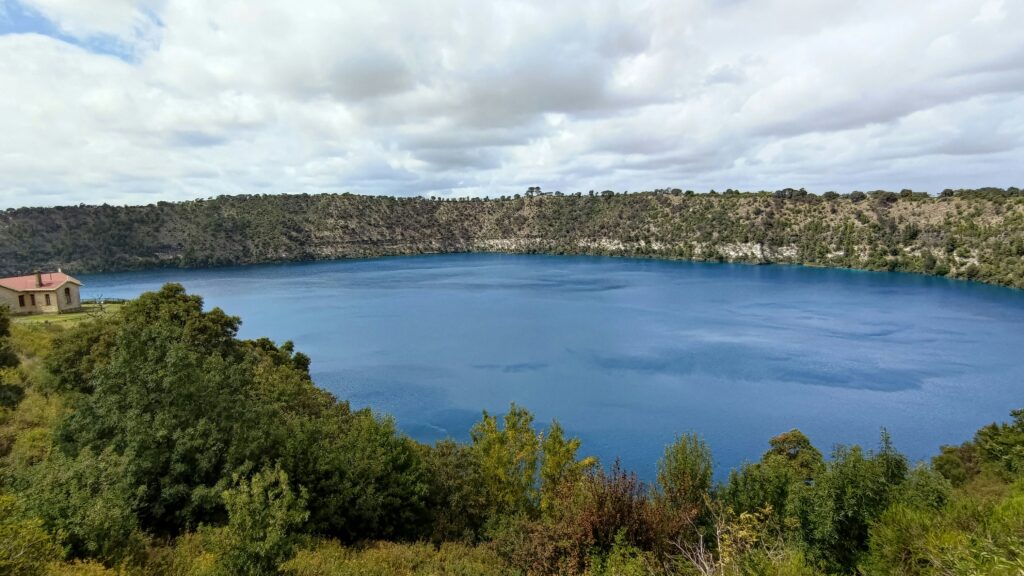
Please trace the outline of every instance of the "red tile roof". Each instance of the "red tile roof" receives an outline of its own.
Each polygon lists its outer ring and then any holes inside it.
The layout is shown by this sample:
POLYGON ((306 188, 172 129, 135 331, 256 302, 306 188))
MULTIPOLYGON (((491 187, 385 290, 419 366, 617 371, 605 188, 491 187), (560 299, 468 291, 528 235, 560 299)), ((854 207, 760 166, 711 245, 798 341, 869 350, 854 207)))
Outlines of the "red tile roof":
POLYGON ((0 278, 0 286, 16 291, 22 292, 29 291, 48 291, 56 289, 68 282, 81 285, 81 282, 61 272, 45 272, 41 274, 42 286, 36 286, 36 274, 6 278, 0 278))

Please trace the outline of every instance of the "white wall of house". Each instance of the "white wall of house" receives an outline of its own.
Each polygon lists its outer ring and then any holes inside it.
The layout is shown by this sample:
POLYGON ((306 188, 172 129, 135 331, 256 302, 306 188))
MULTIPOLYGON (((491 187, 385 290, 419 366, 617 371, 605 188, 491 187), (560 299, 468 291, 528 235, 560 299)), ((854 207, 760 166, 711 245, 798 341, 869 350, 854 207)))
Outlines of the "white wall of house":
POLYGON ((74 311, 81 308, 80 287, 72 282, 68 282, 54 290, 18 292, 4 287, 0 287, 0 306, 6 305, 13 315, 25 314, 58 313, 74 311))
POLYGON ((0 286, 0 306, 7 306, 11 313, 16 314, 18 313, 18 303, 17 292, 2 286, 0 286))
POLYGON ((67 282, 55 292, 57 312, 73 311, 81 308, 80 287, 72 282, 67 282))

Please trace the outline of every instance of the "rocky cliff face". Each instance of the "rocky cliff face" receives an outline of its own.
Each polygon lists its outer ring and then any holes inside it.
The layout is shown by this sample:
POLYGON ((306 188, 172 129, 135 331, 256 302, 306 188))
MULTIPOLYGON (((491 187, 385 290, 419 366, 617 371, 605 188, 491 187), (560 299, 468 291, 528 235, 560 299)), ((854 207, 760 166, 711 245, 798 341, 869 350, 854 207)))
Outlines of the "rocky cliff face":
POLYGON ((1024 199, 1017 191, 966 191, 937 199, 917 194, 875 193, 866 197, 823 197, 777 193, 702 195, 663 192, 605 196, 542 196, 497 200, 434 201, 425 199, 332 195, 235 196, 189 202, 130 207, 94 206, 20 209, 0 213, 0 275, 60 266, 76 273, 171 266, 184 267, 452 252, 499 252, 609 255, 768 263, 788 263, 908 271, 975 279, 1024 288, 1024 199))

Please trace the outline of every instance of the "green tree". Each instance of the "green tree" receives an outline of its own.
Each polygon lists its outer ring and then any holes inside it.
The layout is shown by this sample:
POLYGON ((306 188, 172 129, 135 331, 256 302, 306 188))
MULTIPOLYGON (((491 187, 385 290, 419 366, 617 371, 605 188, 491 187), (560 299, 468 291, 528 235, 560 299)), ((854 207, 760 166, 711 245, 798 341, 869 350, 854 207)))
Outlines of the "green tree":
POLYGON ((397 432, 392 418, 376 418, 368 409, 350 413, 347 404, 340 404, 318 417, 295 417, 288 422, 289 435, 283 446, 282 466, 308 490, 310 516, 307 529, 312 532, 333 536, 350 542, 360 539, 420 538, 429 525, 428 505, 431 486, 420 452, 411 440, 397 432))
POLYGON ((72 455, 85 448, 101 451, 109 447, 131 457, 130 481, 143 489, 142 514, 145 524, 159 531, 175 533, 186 526, 215 520, 221 507, 218 494, 227 486, 231 470, 263 455, 257 435, 264 429, 258 424, 260 411, 244 393, 249 380, 244 370, 219 355, 206 355, 175 339, 173 330, 166 330, 166 340, 132 339, 132 333, 123 333, 109 363, 93 373, 94 392, 63 422, 59 431, 63 449, 72 455))
POLYGON ((63 551, 53 540, 49 533, 44 529, 43 522, 37 518, 26 516, 14 496, 0 493, 0 574, 6 574, 26 576, 41 576, 46 573, 46 564, 63 556, 63 551))
POLYGON ((1018 476, 1024 473, 1024 409, 1018 409, 1011 412, 1013 419, 1011 423, 992 424, 981 429, 977 432, 974 442, 981 454, 983 459, 998 466, 1006 473, 1012 476, 1018 476))
POLYGON ((124 307, 114 329, 111 347, 104 348, 80 389, 90 392, 76 404, 76 408, 58 427, 61 450, 72 456, 87 448, 98 454, 110 449, 131 459, 126 469, 127 481, 140 492, 139 511, 143 526, 161 533, 178 533, 185 527, 218 520, 224 516, 220 494, 230 483, 231 473, 247 462, 263 462, 275 455, 273 412, 253 400, 252 373, 234 336, 239 322, 216 309, 203 313, 201 298, 186 295, 180 285, 166 285, 160 292, 148 293, 124 307))
POLYGON ((220 561, 227 574, 253 576, 276 574, 281 563, 289 559, 298 540, 297 529, 307 520, 306 495, 302 490, 297 495, 290 485, 288 475, 278 466, 262 469, 248 478, 236 475, 234 486, 223 493, 228 515, 224 546, 220 561))
POLYGON ((893 495, 893 502, 908 505, 920 509, 938 510, 945 506, 951 496, 953 488, 951 482, 944 477, 932 467, 925 465, 918 465, 909 471, 893 495))
POLYGON ((663 457, 658 463, 657 480, 661 495, 665 498, 670 506, 679 509, 702 509, 711 486, 713 471, 713 464, 711 450, 697 434, 683 434, 665 449, 663 457))
POLYGON ((66 546, 70 555, 77 558, 97 558, 112 564, 135 558, 144 548, 144 539, 138 525, 137 515, 140 493, 131 485, 129 472, 131 465, 129 459, 108 448, 98 454, 86 448, 73 457, 57 452, 51 454, 50 458, 26 471, 20 482, 28 509, 43 521, 47 529, 66 546))
POLYGON ((480 463, 483 482, 493 514, 497 516, 532 515, 537 511, 539 501, 536 483, 537 467, 540 455, 540 443, 537 433, 532 429, 533 417, 527 410, 512 404, 504 419, 504 428, 499 427, 497 418, 485 411, 482 420, 471 429, 471 436, 473 449, 480 463))
POLYGON ((810 480, 824 468, 824 460, 821 453, 800 430, 795 429, 774 437, 769 442, 771 448, 762 456, 762 462, 766 462, 775 458, 783 458, 790 467, 797 473, 798 477, 806 481, 810 480))
POLYGON ((424 461, 429 471, 430 491, 429 501, 432 514, 430 540, 436 543, 455 540, 474 541, 480 536, 487 514, 487 495, 484 490, 481 467, 471 447, 446 438, 432 447, 426 446, 420 449, 424 452, 424 461))
POLYGON ((769 507, 771 512, 767 517, 779 528, 784 527, 790 514, 789 501, 795 486, 803 484, 795 469, 783 459, 776 457, 764 459, 759 463, 746 464, 738 469, 731 471, 727 482, 718 493, 719 498, 738 513, 754 513, 769 507))
POLYGON ((578 438, 567 439, 561 426, 557 421, 553 421, 541 439, 540 488, 540 507, 542 512, 549 510, 559 485, 565 482, 578 480, 584 472, 596 465, 596 460, 592 458, 578 459, 577 454, 581 443, 578 438))
POLYGON ((80 323, 58 335, 44 361, 45 368, 52 376, 52 387, 59 393, 73 392, 92 392, 91 376, 94 369, 108 362, 115 342, 115 336, 120 324, 105 318, 80 323))
POLYGON ((961 486, 985 471, 996 474, 1008 480, 1020 477, 1024 472, 1024 409, 1010 411, 1014 421, 1007 423, 993 423, 978 430, 972 440, 959 446, 941 446, 941 453, 931 460, 935 469, 957 486, 961 486))
POLYGON ((824 471, 816 476, 812 485, 801 485, 794 493, 794 513, 798 519, 802 538, 815 555, 835 571, 852 571, 867 548, 869 527, 892 503, 908 473, 907 460, 893 448, 888 434, 883 431, 880 450, 866 454, 859 446, 850 447, 838 446, 824 471))
POLYGON ((896 574, 908 576, 938 575, 935 557, 927 542, 930 536, 937 531, 937 516, 934 511, 923 510, 902 504, 896 504, 887 509, 870 528, 870 549, 861 566, 869 573, 876 574, 896 574))
POLYGON ((10 320, 8 306, 0 305, 0 369, 4 368, 17 366, 19 363, 18 357, 13 348, 9 340, 10 330, 10 320))
POLYGON ((771 511, 766 517, 772 521, 777 529, 783 529, 789 516, 789 500, 794 487, 810 483, 824 468, 824 461, 821 454, 800 430, 792 430, 774 437, 769 441, 770 449, 763 454, 760 462, 744 465, 730 472, 729 479, 719 492, 719 497, 737 512, 758 513, 768 507, 771 511))

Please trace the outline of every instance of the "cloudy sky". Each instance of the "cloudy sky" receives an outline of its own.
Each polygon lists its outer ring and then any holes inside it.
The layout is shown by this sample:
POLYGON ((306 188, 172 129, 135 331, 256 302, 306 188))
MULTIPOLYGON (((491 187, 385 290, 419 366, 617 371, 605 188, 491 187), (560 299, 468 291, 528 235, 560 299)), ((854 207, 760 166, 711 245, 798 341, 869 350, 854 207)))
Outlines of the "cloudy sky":
POLYGON ((546 190, 693 188, 855 190, 911 188, 936 192, 948 187, 1024 186, 1024 4, 1022 0, 788 0, 542 1, 136 0, 0 0, 0 207, 89 203, 131 204, 239 193, 320 192, 453 196, 509 194, 536 185, 546 190))

